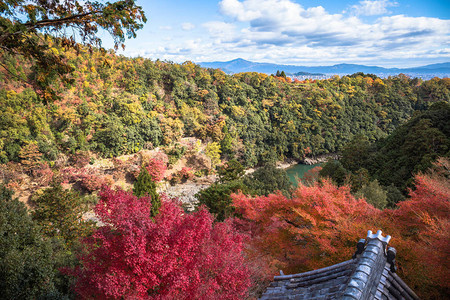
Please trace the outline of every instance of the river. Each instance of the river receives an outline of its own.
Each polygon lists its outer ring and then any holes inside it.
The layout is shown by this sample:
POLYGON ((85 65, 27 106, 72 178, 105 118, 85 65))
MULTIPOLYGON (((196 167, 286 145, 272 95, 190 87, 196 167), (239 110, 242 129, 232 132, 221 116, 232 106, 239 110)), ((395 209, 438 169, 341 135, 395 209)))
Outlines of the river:
POLYGON ((294 186, 298 186, 297 179, 303 178, 304 174, 315 167, 322 165, 320 163, 318 164, 308 165, 302 164, 298 164, 285 169, 289 179, 294 186))

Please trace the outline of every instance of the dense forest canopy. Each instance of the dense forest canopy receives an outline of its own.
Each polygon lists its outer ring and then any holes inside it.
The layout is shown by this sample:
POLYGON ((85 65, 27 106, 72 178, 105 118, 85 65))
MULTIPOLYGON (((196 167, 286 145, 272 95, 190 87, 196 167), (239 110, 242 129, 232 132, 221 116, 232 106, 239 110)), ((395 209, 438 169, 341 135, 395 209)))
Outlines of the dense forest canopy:
POLYGON ((361 135, 356 136, 342 149, 342 158, 338 161, 331 161, 324 165, 319 174, 323 177, 331 177, 337 185, 350 184, 355 192, 359 190, 364 186, 375 185, 375 181, 383 186, 386 192, 387 201, 382 207, 386 205, 394 207, 396 203, 404 199, 402 194, 407 195, 409 188, 413 188, 414 174, 426 172, 439 157, 450 157, 450 103, 441 102, 431 105, 428 110, 416 112, 412 118, 397 128, 388 136, 370 144, 367 138, 361 135))
MULTIPOLYGON (((62 98, 55 102, 45 106, 33 91, 15 77, 27 79, 36 76, 36 72, 24 58, 3 53, 2 60, 9 70, 1 72, 2 123, 0 127, 0 161, 20 161, 20 150, 30 143, 36 143, 45 160, 54 160, 58 154, 89 150, 105 157, 117 156, 176 142, 182 137, 194 136, 209 144, 215 143, 222 158, 236 158, 248 167, 290 158, 300 159, 306 156, 337 152, 357 134, 364 135, 370 142, 384 137, 411 117, 416 110, 423 110, 436 101, 450 101, 449 79, 434 79, 426 82, 401 75, 385 79, 360 75, 337 77, 327 80, 303 82, 256 73, 243 73, 230 76, 218 70, 204 69, 190 62, 177 64, 140 58, 128 58, 98 51, 90 52, 83 47, 78 55, 74 50, 64 52, 68 63, 75 71, 69 76, 73 83, 52 83, 51 88, 62 98)), ((50 38, 47 43, 54 51, 64 51, 50 38)))

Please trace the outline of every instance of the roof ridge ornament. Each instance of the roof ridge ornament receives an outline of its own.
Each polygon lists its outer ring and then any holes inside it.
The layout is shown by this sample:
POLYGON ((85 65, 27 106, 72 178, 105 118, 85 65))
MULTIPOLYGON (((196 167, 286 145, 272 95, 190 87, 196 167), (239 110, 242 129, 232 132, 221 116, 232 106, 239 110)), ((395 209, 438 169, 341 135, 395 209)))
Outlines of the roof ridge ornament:
POLYGON ((391 238, 390 234, 385 237, 382 236, 382 231, 380 230, 378 230, 376 234, 373 234, 371 230, 368 230, 367 238, 367 242, 368 241, 372 240, 377 239, 383 243, 383 244, 387 245, 389 242, 391 238))
POLYGON ((397 269, 396 264, 396 256, 397 252, 395 248, 391 247, 389 247, 387 251, 387 261, 390 265, 390 270, 392 273, 396 273, 397 269))

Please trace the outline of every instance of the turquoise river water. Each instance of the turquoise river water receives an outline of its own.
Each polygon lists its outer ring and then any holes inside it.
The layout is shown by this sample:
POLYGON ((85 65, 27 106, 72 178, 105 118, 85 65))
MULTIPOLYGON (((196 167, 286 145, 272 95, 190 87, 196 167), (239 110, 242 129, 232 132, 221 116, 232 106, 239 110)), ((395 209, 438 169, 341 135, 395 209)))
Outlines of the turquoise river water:
POLYGON ((320 164, 309 165, 301 164, 297 164, 286 169, 287 174, 290 180, 294 186, 297 186, 297 179, 299 179, 303 178, 304 174, 308 171, 312 169, 317 166, 320 166, 320 164))

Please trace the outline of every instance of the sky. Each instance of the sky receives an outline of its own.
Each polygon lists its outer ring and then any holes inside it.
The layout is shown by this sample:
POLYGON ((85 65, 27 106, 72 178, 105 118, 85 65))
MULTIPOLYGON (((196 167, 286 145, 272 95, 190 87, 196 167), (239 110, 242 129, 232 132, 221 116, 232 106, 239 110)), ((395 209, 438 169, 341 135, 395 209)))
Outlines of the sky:
MULTIPOLYGON (((142 6, 148 19, 143 29, 137 32, 137 39, 126 40, 126 49, 118 53, 133 57, 140 56, 154 60, 158 59, 181 63, 188 60, 195 62, 225 61, 241 58, 251 61, 310 66, 351 63, 389 67, 412 67, 435 63, 450 62, 450 0, 435 1, 411 0, 342 0, 338 1, 304 0, 199 0, 195 1, 177 0, 138 0, 137 4, 142 6)), ((113 47, 110 39, 104 37, 104 47, 113 47)))

